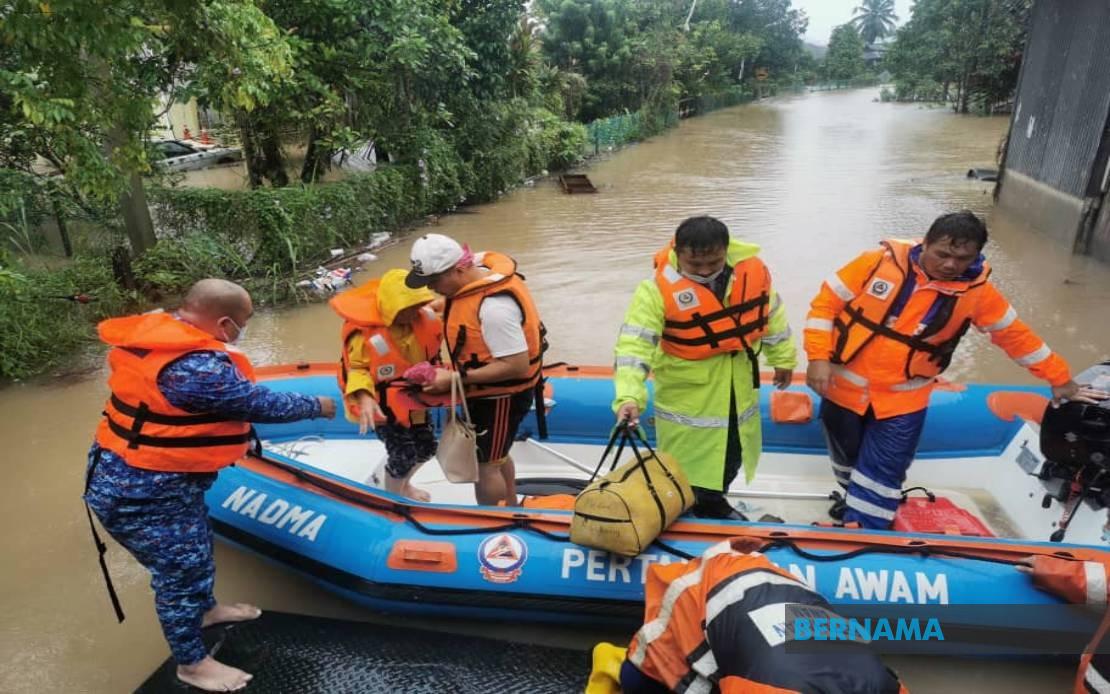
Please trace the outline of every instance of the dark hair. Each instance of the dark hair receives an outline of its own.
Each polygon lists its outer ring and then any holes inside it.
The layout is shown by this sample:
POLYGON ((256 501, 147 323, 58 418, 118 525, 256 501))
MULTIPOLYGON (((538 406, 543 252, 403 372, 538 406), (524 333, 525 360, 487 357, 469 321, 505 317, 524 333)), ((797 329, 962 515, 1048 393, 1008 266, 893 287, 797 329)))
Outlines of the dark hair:
POLYGON ((675 233, 674 241, 676 251, 686 249, 696 254, 727 248, 729 241, 729 233, 726 225, 714 217, 706 216, 689 217, 680 224, 675 233))
POLYGON ((938 242, 948 238, 954 246, 962 246, 968 243, 973 243, 981 251, 988 241, 988 230, 983 221, 973 213, 967 210, 942 215, 935 220, 929 229, 925 237, 925 242, 930 244, 938 242))

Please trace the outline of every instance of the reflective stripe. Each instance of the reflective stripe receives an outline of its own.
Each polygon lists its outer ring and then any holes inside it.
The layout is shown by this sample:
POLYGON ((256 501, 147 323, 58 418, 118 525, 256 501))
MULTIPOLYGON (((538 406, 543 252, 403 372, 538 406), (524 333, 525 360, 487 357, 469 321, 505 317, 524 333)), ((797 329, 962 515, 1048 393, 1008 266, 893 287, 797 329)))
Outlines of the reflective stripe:
POLYGON ((369 341, 379 355, 383 356, 389 353, 390 349, 388 343, 382 335, 374 334, 376 335, 371 336, 369 341))
POLYGON ((699 565, 695 570, 676 579, 669 585, 663 596, 659 612, 655 618, 641 627, 634 638, 634 642, 638 642, 638 647, 630 654, 628 659, 639 668, 643 664, 649 646, 666 632, 677 601, 686 590, 699 584, 702 578, 707 560, 713 556, 732 551, 729 541, 722 541, 706 550, 699 565))
POLYGON ((637 338, 650 343, 654 346, 658 344, 660 340, 659 334, 644 327, 628 324, 621 325, 620 334, 637 338))
POLYGON ((1040 348, 1024 356, 1014 359, 1017 364, 1024 367, 1032 366, 1048 358, 1052 353, 1051 349, 1045 343, 1040 348))
POLYGON ((650 364, 636 357, 624 356, 620 356, 615 359, 615 368, 620 368, 624 367, 637 368, 641 369, 645 374, 649 374, 651 370, 650 364))
POLYGON ((1110 694, 1110 684, 1103 675, 1096 670, 1092 661, 1088 666, 1084 679, 1085 683, 1093 690, 1099 694, 1110 694))
POLYGON ((919 389, 934 383, 935 378, 917 378, 890 386, 890 390, 900 392, 911 391, 919 389))
POLYGON ((776 311, 782 306, 782 302, 781 298, 778 293, 774 293, 770 302, 769 313, 772 314, 776 311))
POLYGON ((707 651, 690 665, 692 671, 698 675, 685 689, 681 690, 682 694, 692 694, 698 692, 704 692, 707 694, 712 690, 711 683, 712 679, 716 674, 718 670, 718 665, 712 650, 706 643, 705 646, 707 651))
POLYGON ((679 694, 711 694, 712 690, 712 685, 710 681, 702 677, 698 677, 685 688, 680 691, 679 694))
POLYGON ((829 332, 833 331, 833 321, 829 319, 815 318, 808 318, 805 323, 805 328, 822 331, 829 332))
POLYGON ((728 418, 704 417, 692 417, 664 410, 660 408, 656 404, 655 411, 656 416, 660 419, 668 421, 685 426, 696 428, 727 428, 729 424, 728 418))
POLYGON ((825 280, 826 285, 841 299, 846 302, 855 299, 855 294, 842 282, 837 273, 834 273, 825 280))
POLYGON ((862 387, 866 387, 870 381, 864 377, 851 371, 845 367, 840 365, 833 365, 832 369, 833 375, 841 378, 853 384, 862 387))
POLYGON ((893 520, 896 511, 886 509, 874 504, 849 495, 846 501, 847 506, 861 512, 871 516, 888 520, 893 520))
POLYGON ((669 282, 674 283, 679 281, 683 278, 679 271, 675 269, 672 265, 668 264, 663 271, 664 276, 669 282))
POLYGON ((863 474, 859 469, 855 469, 851 474, 851 482, 881 496, 897 500, 901 500, 901 488, 893 488, 879 483, 863 474))
POLYGON ((699 674, 705 677, 711 677, 718 671, 718 666, 715 657, 711 648, 708 648, 705 654, 691 664, 691 668, 699 674))
POLYGON ((1016 320, 1017 316, 1016 312, 1011 305, 1001 319, 989 325, 979 328, 983 332, 995 332, 1007 328, 1016 320))
POLYGON ((1100 605, 1107 603, 1107 579, 1105 570, 1102 564, 1097 562, 1088 561, 1084 562, 1087 604, 1100 605))
POLYGON ((792 334, 791 328, 788 325, 785 330, 779 333, 765 335, 762 339, 763 344, 770 346, 776 345, 789 339, 792 334))
POLYGON ((740 576, 730 581, 723 589, 719 591, 708 600, 706 605, 705 624, 709 625, 722 612, 729 607, 743 600, 746 593, 749 589, 769 585, 783 585, 797 587, 802 587, 797 579, 786 577, 768 570, 757 570, 740 576))
POLYGON ((852 466, 841 465, 834 462, 832 462, 831 465, 834 471, 846 475, 850 475, 854 469, 852 466))

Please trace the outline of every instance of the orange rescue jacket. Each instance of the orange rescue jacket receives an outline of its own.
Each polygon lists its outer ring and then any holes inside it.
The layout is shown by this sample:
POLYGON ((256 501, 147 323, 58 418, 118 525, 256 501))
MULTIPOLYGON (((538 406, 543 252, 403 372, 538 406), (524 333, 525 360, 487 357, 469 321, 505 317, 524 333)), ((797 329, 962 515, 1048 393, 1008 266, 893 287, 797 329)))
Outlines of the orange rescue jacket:
POLYGON ((865 253, 829 277, 812 303, 805 328, 805 347, 809 360, 828 360, 834 364, 833 378, 826 396, 838 404, 861 414, 873 406, 876 417, 885 418, 926 408, 936 377, 946 369, 961 338, 972 324, 987 334, 1018 363, 1056 386, 1070 381, 1067 364, 1019 319, 1010 305, 989 279, 990 269, 985 263, 977 276, 968 280, 932 281, 910 257, 915 242, 888 239, 878 250, 865 253), (914 289, 897 316, 891 316, 897 298, 911 272, 915 280, 914 289))
POLYGON ((191 413, 171 405, 160 390, 156 381, 163 368, 178 358, 195 351, 225 352, 241 373, 254 382, 253 367, 245 355, 197 328, 166 313, 161 312, 104 320, 97 326, 101 340, 112 347, 108 355, 110 396, 96 434, 99 446, 117 454, 133 467, 166 472, 208 473, 232 464, 246 453, 252 435, 249 423, 228 420, 219 415, 191 413))
MULTIPOLYGON (((364 352, 369 364, 378 403, 389 422, 411 425, 411 398, 390 397, 391 390, 396 393, 407 384, 401 377, 414 364, 407 359, 392 337, 390 329, 380 313, 377 291, 381 280, 374 279, 359 287, 345 291, 332 299, 328 304, 345 320, 341 330, 341 355, 338 379, 341 393, 346 393, 350 361, 346 345, 353 334, 362 333, 364 340, 364 352)), ((430 308, 421 309, 411 327, 424 353, 424 360, 430 361, 436 358, 442 338, 442 322, 430 308)), ((358 417, 358 406, 348 402, 351 412, 358 417)))
POLYGON ((721 692, 789 693, 797 690, 776 686, 776 681, 815 684, 833 672, 847 691, 900 691, 897 680, 869 650, 851 658, 851 666, 840 663, 845 656, 839 651, 824 658, 810 657, 797 666, 783 658, 787 629, 771 612, 785 605, 810 605, 835 617, 825 599, 759 553, 739 551, 745 540, 737 540, 735 545, 726 540, 710 548, 705 554, 691 561, 651 565, 645 586, 645 623, 632 640, 626 658, 645 675, 676 692, 711 691, 717 681, 721 692), (718 629, 714 622, 727 625, 726 638, 717 637, 716 646, 710 635, 718 629), (760 681, 747 671, 747 663, 762 673, 775 681, 760 681), (782 663, 781 673, 769 664, 782 663))
POLYGON ((658 252, 654 259, 655 279, 664 303, 664 326, 660 345, 664 352, 683 359, 700 360, 724 353, 744 351, 754 358, 754 346, 766 332, 769 315, 771 280, 769 271, 761 259, 753 256, 738 263, 732 268, 734 275, 726 307, 709 288, 685 277, 669 262, 673 241, 658 252))
POLYGON ((466 397, 487 397, 522 392, 536 386, 542 376, 542 356, 547 346, 545 336, 546 332, 532 298, 522 278, 516 271, 516 263, 512 258, 496 252, 485 252, 476 256, 476 261, 492 272, 484 277, 463 287, 447 300, 444 312, 446 346, 454 368, 462 373, 488 364, 494 359, 483 338, 479 313, 482 302, 486 297, 505 295, 510 296, 517 304, 523 316, 522 326, 526 341, 530 370, 526 377, 494 383, 475 384, 467 383, 465 389, 466 397))

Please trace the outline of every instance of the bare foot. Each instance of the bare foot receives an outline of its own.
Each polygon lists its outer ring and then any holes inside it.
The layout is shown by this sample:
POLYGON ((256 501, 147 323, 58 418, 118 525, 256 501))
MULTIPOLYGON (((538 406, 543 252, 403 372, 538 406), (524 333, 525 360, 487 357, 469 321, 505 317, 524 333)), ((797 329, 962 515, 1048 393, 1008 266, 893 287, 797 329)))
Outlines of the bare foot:
POLYGON ((243 689, 254 676, 236 668, 223 664, 208 656, 198 663, 191 665, 178 665, 177 670, 177 676, 183 682, 204 691, 221 692, 229 692, 243 689))
POLYGON ((258 618, 262 613, 261 609, 256 606, 245 603, 235 603, 230 605, 218 604, 205 613, 202 620, 202 628, 221 623, 238 622, 248 621, 258 618))
POLYGON ((409 484, 408 484, 403 492, 404 495, 417 501, 424 502, 429 502, 431 497, 427 491, 409 484))

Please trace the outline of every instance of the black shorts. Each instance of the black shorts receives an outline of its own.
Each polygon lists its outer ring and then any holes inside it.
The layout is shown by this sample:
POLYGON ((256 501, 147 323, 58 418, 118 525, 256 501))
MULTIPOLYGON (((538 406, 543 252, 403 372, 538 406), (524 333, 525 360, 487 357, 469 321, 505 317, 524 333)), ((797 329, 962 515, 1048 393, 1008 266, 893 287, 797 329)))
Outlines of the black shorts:
POLYGON ((504 396, 471 399, 466 402, 477 433, 478 463, 497 462, 507 456, 523 419, 530 411, 534 397, 534 389, 530 388, 526 391, 504 396))

